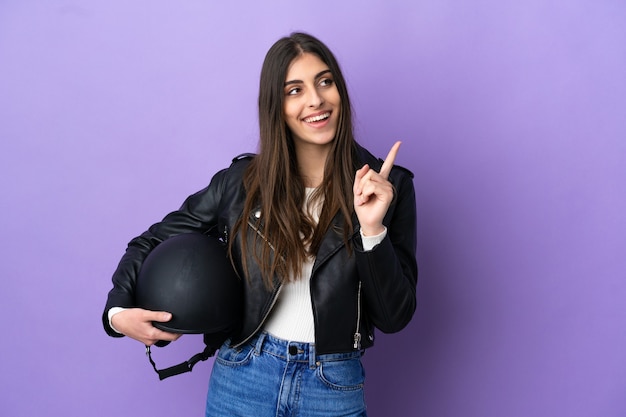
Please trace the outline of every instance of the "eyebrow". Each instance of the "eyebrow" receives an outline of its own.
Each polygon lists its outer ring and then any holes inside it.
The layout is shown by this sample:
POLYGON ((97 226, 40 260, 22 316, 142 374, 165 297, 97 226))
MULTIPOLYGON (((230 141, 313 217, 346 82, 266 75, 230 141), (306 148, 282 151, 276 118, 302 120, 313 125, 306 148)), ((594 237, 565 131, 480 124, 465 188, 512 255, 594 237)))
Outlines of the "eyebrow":
MULTIPOLYGON (((330 69, 325 69, 327 70, 324 70, 315 75, 314 79, 318 79, 319 78, 323 75, 331 72, 330 69)), ((302 80, 291 80, 285 82, 284 85, 285 86, 292 84, 304 83, 303 82, 302 80)))

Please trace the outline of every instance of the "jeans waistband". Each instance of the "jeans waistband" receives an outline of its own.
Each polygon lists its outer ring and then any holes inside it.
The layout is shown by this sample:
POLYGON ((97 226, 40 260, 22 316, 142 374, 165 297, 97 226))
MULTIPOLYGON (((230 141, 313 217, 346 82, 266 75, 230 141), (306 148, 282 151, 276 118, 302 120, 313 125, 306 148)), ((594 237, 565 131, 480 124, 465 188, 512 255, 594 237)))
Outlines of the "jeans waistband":
POLYGON ((317 355, 315 349, 315 344, 309 343, 289 341, 277 338, 264 331, 262 331, 248 342, 254 346, 255 354, 267 353, 283 359, 287 361, 291 361, 309 363, 310 368, 315 368, 324 362, 342 360, 361 357, 361 351, 317 355))

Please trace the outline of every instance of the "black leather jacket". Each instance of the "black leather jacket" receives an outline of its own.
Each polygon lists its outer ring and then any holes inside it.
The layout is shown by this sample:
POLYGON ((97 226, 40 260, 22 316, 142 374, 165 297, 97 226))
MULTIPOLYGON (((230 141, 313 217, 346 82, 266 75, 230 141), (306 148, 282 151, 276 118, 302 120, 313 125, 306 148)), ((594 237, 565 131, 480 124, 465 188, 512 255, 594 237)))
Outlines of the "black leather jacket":
MULTIPOLYGON (((373 345, 375 327, 386 333, 399 331, 410 322, 416 307, 417 266, 416 261, 416 219, 415 196, 411 172, 395 165, 388 178, 397 191, 383 222, 389 231, 383 241, 370 251, 363 251, 357 219, 353 214, 355 232, 351 239, 353 249, 349 250, 344 243, 342 234, 335 231, 343 225, 342 216, 337 215, 325 237, 316 257, 310 282, 310 287, 314 318, 316 353, 321 354, 347 352, 357 349, 364 349, 373 345)), ((230 167, 217 173, 208 187, 187 198, 179 210, 173 212, 131 241, 112 278, 113 288, 109 293, 103 317, 103 323, 107 334, 116 337, 122 336, 111 329, 106 315, 111 307, 135 307, 134 290, 136 277, 143 260, 153 248, 168 237, 185 232, 203 232, 228 240, 230 231, 242 212, 245 196, 242 184, 242 176, 252 156, 242 156, 234 159, 230 167)), ((250 279, 244 281, 244 316, 241 328, 232 338, 232 345, 242 344, 260 330, 278 298, 281 287, 277 283, 271 291, 264 286, 254 262, 250 267, 250 279)), ((361 163, 366 163, 378 171, 383 162, 358 145, 357 154, 361 163)), ((233 257, 236 267, 241 270, 241 254, 236 243, 233 257)), ((252 216, 251 226, 258 224, 254 216, 262 216, 259 210, 245 215, 252 216)))

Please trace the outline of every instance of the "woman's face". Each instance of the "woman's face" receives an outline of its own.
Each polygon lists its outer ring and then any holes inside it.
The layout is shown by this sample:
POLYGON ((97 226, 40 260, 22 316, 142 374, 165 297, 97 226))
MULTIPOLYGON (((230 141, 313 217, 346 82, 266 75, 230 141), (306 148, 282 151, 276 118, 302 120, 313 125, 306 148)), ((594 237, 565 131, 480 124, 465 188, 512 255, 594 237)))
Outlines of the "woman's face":
POLYGON ((309 146, 319 146, 329 148, 336 135, 340 111, 340 96, 329 68, 322 60, 312 53, 304 53, 292 61, 288 69, 284 86, 285 97, 283 110, 286 123, 292 134, 296 147, 309 146))

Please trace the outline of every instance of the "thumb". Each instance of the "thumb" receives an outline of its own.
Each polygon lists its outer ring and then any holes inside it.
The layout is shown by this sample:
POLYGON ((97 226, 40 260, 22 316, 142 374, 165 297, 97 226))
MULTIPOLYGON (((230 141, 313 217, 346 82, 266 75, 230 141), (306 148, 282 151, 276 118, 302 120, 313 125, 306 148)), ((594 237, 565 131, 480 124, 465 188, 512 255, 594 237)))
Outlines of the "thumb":
POLYGON ((152 311, 147 318, 149 320, 159 322, 166 322, 172 319, 172 314, 168 312, 159 311, 161 312, 152 311))

